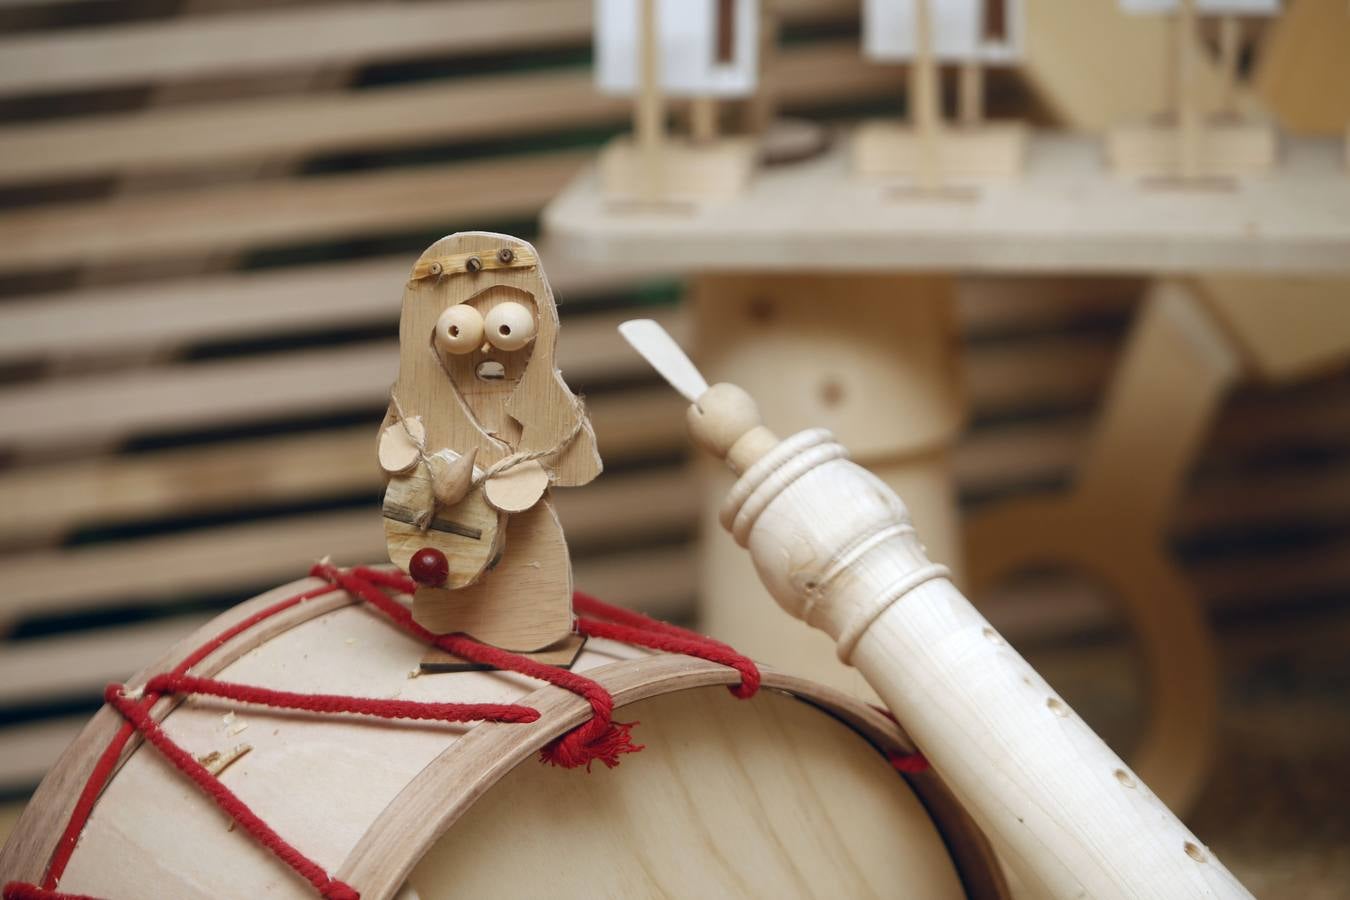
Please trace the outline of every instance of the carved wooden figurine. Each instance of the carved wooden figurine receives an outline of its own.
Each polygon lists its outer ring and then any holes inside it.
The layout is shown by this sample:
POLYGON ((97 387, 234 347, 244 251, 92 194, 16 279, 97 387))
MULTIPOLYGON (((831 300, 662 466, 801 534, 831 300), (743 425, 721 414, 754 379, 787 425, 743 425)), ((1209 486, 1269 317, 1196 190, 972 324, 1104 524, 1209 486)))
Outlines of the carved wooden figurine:
POLYGON ((854 166, 860 174, 872 176, 907 176, 922 190, 934 190, 945 182, 1004 180, 1017 176, 1022 171, 1026 140, 1026 127, 1016 122, 988 123, 983 114, 984 66, 1015 63, 1022 55, 1023 12, 1021 0, 867 0, 864 9, 864 51, 870 58, 890 62, 902 61, 910 64, 908 87, 909 124, 875 120, 861 125, 854 138, 854 166), (939 62, 959 64, 959 121, 955 127, 942 124, 939 62))
POLYGON ((1121 125, 1111 130, 1106 146, 1113 167, 1124 174, 1183 181, 1235 177, 1267 171, 1276 161, 1277 135, 1273 124, 1244 117, 1240 113, 1237 98, 1239 58, 1241 54, 1241 16, 1269 16, 1279 13, 1279 0, 1120 0, 1122 8, 1131 14, 1173 13, 1175 37, 1171 69, 1171 96, 1161 122, 1121 125), (1220 84, 1217 106, 1207 120, 1202 109, 1198 82, 1201 47, 1198 26, 1199 16, 1218 16, 1220 84))
POLYGON ((602 471, 593 432, 581 402, 567 388, 553 362, 559 322, 552 294, 532 245, 508 236, 470 231, 441 239, 420 257, 405 288, 400 323, 400 366, 379 440, 379 461, 388 478, 383 508, 389 558, 419 583, 413 607, 416 621, 435 633, 464 632, 484 642, 515 651, 537 651, 563 641, 571 634, 571 569, 564 537, 548 495, 549 487, 586 484, 602 471))
POLYGON ((1026 889, 1026 896, 1061 898, 1247 898, 1251 895, 970 604, 951 582, 947 568, 929 561, 904 504, 882 481, 848 460, 848 453, 825 429, 811 429, 781 440, 761 424, 755 403, 742 389, 726 383, 709 387, 655 322, 625 323, 624 334, 692 403, 687 416, 694 441, 720 458, 739 476, 721 511, 720 522, 751 555, 763 584, 786 611, 834 638, 841 661, 857 667, 948 783, 1026 889))
POLYGON ((719 99, 750 96, 756 88, 759 14, 757 0, 595 0, 596 84, 602 92, 634 96, 634 135, 613 141, 601 154, 599 168, 606 195, 614 201, 659 205, 707 201, 734 195, 748 183, 756 161, 755 141, 749 137, 719 135, 719 99), (687 98, 689 105, 690 135, 672 138, 666 131, 666 97, 687 98))

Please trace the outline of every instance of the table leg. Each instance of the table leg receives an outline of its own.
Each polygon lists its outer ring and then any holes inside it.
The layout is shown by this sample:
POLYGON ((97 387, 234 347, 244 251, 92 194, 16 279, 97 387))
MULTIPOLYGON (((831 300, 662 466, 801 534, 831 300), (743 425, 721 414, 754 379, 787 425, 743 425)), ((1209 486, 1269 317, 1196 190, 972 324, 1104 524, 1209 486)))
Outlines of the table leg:
MULTIPOLYGON (((961 545, 949 453, 964 420, 964 401, 959 377, 953 279, 943 276, 776 274, 702 275, 694 286, 695 352, 710 382, 729 381, 744 387, 758 400, 766 424, 783 436, 808 427, 829 427, 851 451, 854 459, 878 475, 903 498, 932 557, 960 572, 961 545)), ((839 662, 829 637, 781 614, 760 583, 747 557, 716 524, 717 511, 730 485, 729 476, 710 465, 704 471, 705 500, 699 583, 701 627, 757 659, 866 697, 871 693, 857 673, 839 662)))

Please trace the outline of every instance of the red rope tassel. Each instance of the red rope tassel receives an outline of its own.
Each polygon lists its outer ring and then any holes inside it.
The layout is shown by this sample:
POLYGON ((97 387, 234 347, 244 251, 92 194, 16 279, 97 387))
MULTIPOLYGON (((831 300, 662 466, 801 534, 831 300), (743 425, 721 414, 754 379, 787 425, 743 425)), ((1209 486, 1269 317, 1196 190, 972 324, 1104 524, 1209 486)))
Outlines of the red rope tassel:
POLYGON ((606 638, 668 652, 678 653, 708 660, 736 669, 741 675, 741 684, 728 688, 733 695, 744 700, 752 697, 759 689, 761 676, 753 661, 719 641, 627 609, 606 604, 591 596, 576 591, 574 595, 574 608, 611 620, 607 622, 590 618, 578 618, 578 630, 584 635, 606 638))
POLYGON ((589 720, 548 745, 540 753, 544 762, 568 768, 589 767, 597 760, 611 768, 617 765, 622 754, 641 751, 642 746, 632 743, 630 731, 635 723, 616 723, 612 720, 613 698, 603 686, 589 678, 475 641, 461 634, 436 635, 415 622, 409 609, 379 589, 384 586, 410 594, 416 586, 408 576, 361 567, 346 571, 321 563, 313 568, 312 574, 334 581, 350 594, 373 605, 410 634, 445 651, 473 662, 517 673, 549 683, 580 696, 591 706, 592 715, 589 720))

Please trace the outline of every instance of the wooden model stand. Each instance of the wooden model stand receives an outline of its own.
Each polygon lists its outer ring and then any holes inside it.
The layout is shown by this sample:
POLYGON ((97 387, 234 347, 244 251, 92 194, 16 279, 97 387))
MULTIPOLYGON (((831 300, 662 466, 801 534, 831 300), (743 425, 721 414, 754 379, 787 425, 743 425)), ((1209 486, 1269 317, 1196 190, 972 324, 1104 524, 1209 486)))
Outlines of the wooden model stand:
POLYGON ((1107 153, 1114 170, 1132 177, 1188 181, 1235 178, 1268 172, 1276 160, 1279 139, 1273 123, 1246 119, 1238 109, 1236 92, 1241 40, 1240 21, 1231 14, 1219 18, 1220 68, 1223 81, 1218 109, 1207 116, 1197 96, 1196 74, 1200 44, 1197 13, 1214 8, 1231 12, 1275 12, 1278 3, 1213 2, 1197 8, 1197 0, 1177 0, 1172 63, 1173 93, 1171 106, 1161 120, 1113 127, 1107 137, 1107 153))
MULTIPOLYGON (((615 138, 600 154, 599 169, 607 198, 621 205, 657 206, 703 204, 736 195, 747 186, 757 163, 758 151, 755 138, 720 135, 718 102, 710 93, 691 97, 689 107, 690 134, 682 137, 670 135, 667 128, 666 92, 662 80, 661 18, 662 0, 617 0, 626 3, 637 2, 637 89, 635 98, 633 136, 615 138)), ((741 6, 750 0, 724 0, 718 3, 714 44, 715 62, 728 61, 737 50, 735 27, 741 6)))
MULTIPOLYGON (((984 117, 984 39, 1004 40, 1011 19, 1020 13, 1020 4, 1002 0, 980 5, 970 2, 947 4, 942 0, 910 0, 896 4, 893 0, 869 0, 868 32, 891 26, 888 7, 900 7, 899 12, 910 14, 913 45, 908 84, 909 124, 873 120, 860 125, 852 137, 854 170, 865 176, 910 178, 919 190, 930 193, 944 184, 1011 180, 1019 175, 1024 165, 1027 128, 1020 122, 989 123, 984 117), (934 2, 941 13, 944 6, 972 7, 973 34, 965 35, 958 50, 935 46, 934 2), (959 121, 953 125, 942 122, 939 58, 959 57, 959 121)), ((872 54, 893 57, 899 54, 888 48, 872 54)))

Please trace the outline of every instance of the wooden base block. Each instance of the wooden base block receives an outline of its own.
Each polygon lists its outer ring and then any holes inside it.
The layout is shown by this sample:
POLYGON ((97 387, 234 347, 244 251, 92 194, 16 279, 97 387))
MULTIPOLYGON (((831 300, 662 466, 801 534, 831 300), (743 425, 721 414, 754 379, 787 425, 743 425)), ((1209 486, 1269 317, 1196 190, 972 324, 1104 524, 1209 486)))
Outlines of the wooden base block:
POLYGON ((1177 127, 1157 124, 1139 124, 1115 127, 1107 135, 1107 153, 1110 165, 1118 174, 1146 178, 1178 178, 1183 176, 1203 178, 1233 178, 1259 174, 1269 171, 1275 163, 1278 142, 1275 127, 1265 123, 1224 122, 1207 124, 1200 130, 1196 152, 1196 172, 1183 173, 1181 136, 1177 127))
MULTIPOLYGON (((582 651, 587 640, 585 636, 573 634, 550 646, 537 651, 517 654, 539 663, 570 669, 582 651)), ((470 661, 438 649, 431 649, 423 657, 420 664, 420 669, 423 674, 432 674, 475 671, 491 671, 495 667, 470 661)))
POLYGON ((601 153, 598 164, 602 188, 608 201, 626 204, 701 204, 734 197, 748 185, 756 164, 758 152, 754 140, 746 138, 727 138, 697 145, 681 139, 671 139, 662 144, 659 154, 650 163, 628 137, 620 137, 611 142, 601 153))
MULTIPOLYGON (((990 123, 974 127, 952 126, 940 131, 937 138, 938 178, 944 182, 972 182, 1005 181, 1018 178, 1023 170, 1028 136, 1026 127, 1020 123, 990 123)), ((922 159, 920 136, 909 126, 892 122, 874 121, 861 124, 853 135, 852 154, 854 171, 865 176, 919 178, 922 159)))

